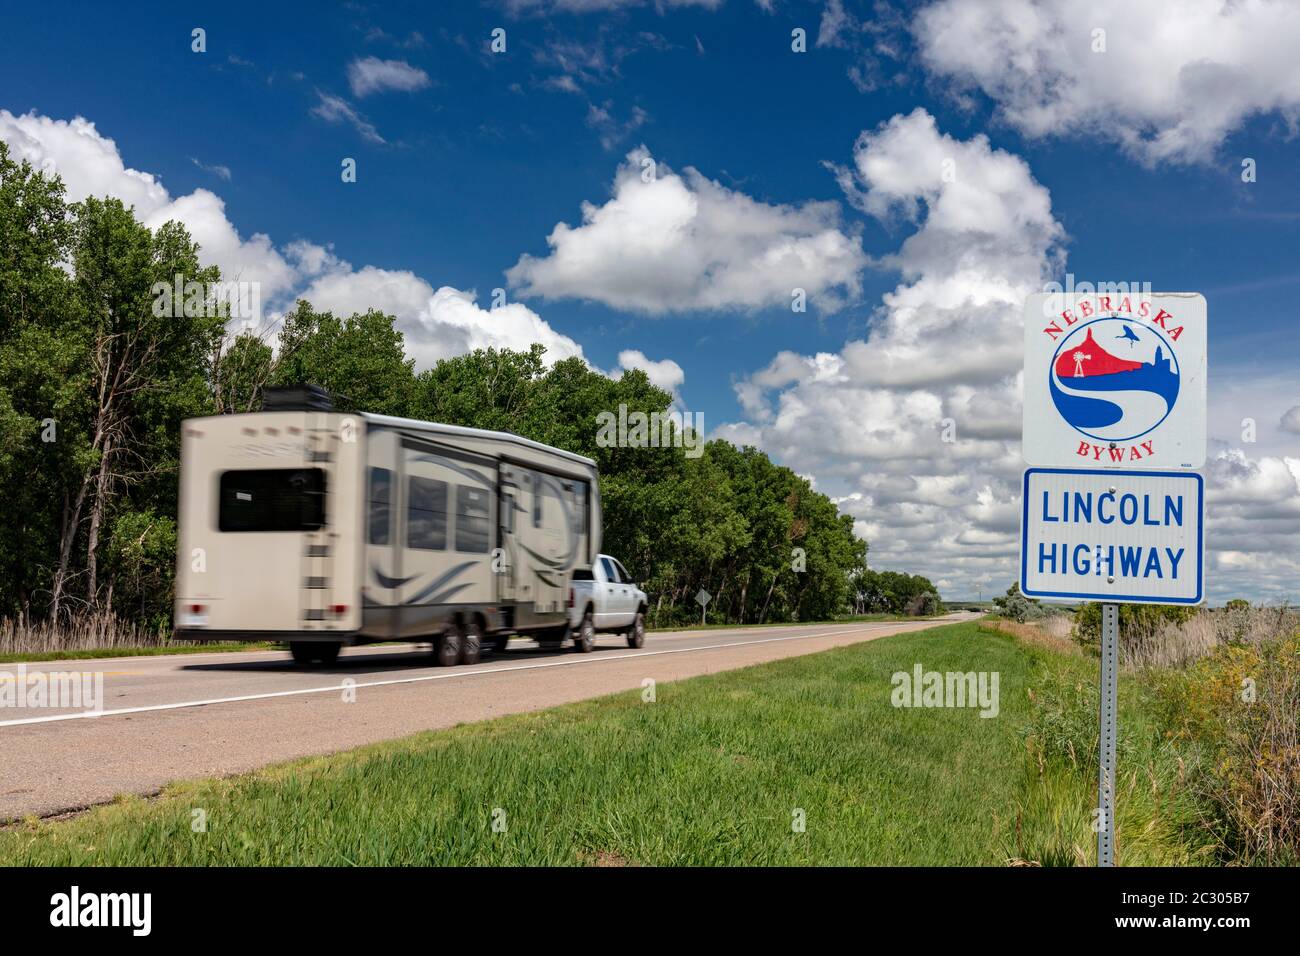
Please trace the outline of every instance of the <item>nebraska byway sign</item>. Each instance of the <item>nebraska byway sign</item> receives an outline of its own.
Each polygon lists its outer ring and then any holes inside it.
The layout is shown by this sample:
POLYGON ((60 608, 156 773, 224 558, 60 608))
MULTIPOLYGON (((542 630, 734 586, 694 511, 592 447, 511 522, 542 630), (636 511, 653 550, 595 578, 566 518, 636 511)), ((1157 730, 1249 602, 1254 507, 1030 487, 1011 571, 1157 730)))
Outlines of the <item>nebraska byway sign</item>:
POLYGON ((1202 467, 1206 452, 1207 309, 1204 297, 1193 293, 1099 293, 1042 293, 1029 296, 1025 313, 1023 456, 1030 465, 1105 469, 1182 470, 1202 467))

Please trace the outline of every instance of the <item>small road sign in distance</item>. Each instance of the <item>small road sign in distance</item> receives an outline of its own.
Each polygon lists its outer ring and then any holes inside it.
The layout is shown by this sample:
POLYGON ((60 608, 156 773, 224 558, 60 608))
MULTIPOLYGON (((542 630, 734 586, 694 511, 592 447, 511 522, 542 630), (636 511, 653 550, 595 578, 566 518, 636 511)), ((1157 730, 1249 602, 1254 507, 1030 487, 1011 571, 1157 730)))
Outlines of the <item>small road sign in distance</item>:
POLYGON ((1174 470, 1201 468, 1206 456, 1207 310, 1205 298, 1196 293, 1042 293, 1028 296, 1025 314, 1023 456, 1028 465, 1091 468, 1174 470))
POLYGON ((1030 468, 1024 473, 1020 585, 1024 596, 1052 601, 1093 600, 1118 603, 1199 604, 1203 599, 1204 481, 1199 473, 1030 468))

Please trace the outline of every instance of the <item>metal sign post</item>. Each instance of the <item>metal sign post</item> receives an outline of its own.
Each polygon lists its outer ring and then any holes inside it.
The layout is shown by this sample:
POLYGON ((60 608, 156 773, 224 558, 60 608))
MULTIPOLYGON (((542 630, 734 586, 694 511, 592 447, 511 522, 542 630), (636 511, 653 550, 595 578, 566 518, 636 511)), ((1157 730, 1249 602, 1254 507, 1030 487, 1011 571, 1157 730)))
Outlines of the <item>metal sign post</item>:
POLYGON ((1097 866, 1114 866, 1114 792, 1117 725, 1117 684, 1119 629, 1119 605, 1112 603, 1102 604, 1101 639, 1099 748, 1099 766, 1097 866))

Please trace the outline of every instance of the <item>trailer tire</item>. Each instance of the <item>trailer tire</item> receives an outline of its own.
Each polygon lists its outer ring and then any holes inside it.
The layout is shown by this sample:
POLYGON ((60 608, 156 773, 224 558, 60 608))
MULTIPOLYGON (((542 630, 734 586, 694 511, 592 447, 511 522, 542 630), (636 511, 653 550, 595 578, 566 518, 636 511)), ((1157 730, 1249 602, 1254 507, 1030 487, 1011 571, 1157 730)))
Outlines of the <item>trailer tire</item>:
POLYGON ((580 653, 589 653, 594 649, 596 636, 591 610, 589 608, 584 614, 582 619, 574 634, 574 648, 580 653))
POLYGON ((465 625, 460 635, 459 659, 461 664, 471 665, 479 663, 481 658, 483 639, 483 628, 478 618, 473 616, 465 625))
POLYGON ((644 614, 638 610, 631 628, 627 633, 626 638, 628 646, 632 648, 643 648, 645 640, 644 614))
POLYGON ((460 656, 460 636, 457 627, 451 626, 435 637, 433 644, 433 655, 437 666, 448 667, 453 666, 458 663, 460 656))
POLYGON ((328 666, 336 662, 341 648, 340 644, 331 642, 327 643, 303 641, 289 642, 289 647, 294 663, 299 666, 323 665, 328 666))

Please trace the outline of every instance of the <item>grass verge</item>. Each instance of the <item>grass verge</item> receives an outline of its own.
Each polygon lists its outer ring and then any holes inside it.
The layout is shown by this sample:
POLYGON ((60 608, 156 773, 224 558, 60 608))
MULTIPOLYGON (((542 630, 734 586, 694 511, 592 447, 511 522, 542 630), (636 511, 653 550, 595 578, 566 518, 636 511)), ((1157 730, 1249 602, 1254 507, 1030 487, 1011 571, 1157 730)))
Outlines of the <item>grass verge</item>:
MULTIPOLYGON (((1025 728, 1034 724, 1034 692, 1057 657, 971 623, 946 626, 811 655, 660 685, 655 703, 634 691, 540 712, 427 733, 325 757, 295 761, 233 778, 176 783, 155 800, 125 799, 63 823, 31 821, 0 833, 0 863, 13 865, 518 864, 798 865, 805 864, 1004 864, 1013 859, 1068 863, 1087 862, 1087 827, 1095 796, 1067 766, 1045 776, 1026 742, 1025 728), (928 671, 997 671, 1000 675, 1000 713, 982 719, 977 709, 892 707, 890 677, 919 663, 928 671), (1083 839, 1081 860, 1070 847, 1083 839), (207 829, 195 833, 200 810, 207 829)), ((1133 863, 1194 858, 1171 832, 1158 831, 1133 863)), ((1143 820, 1120 817, 1120 846, 1143 820)))

